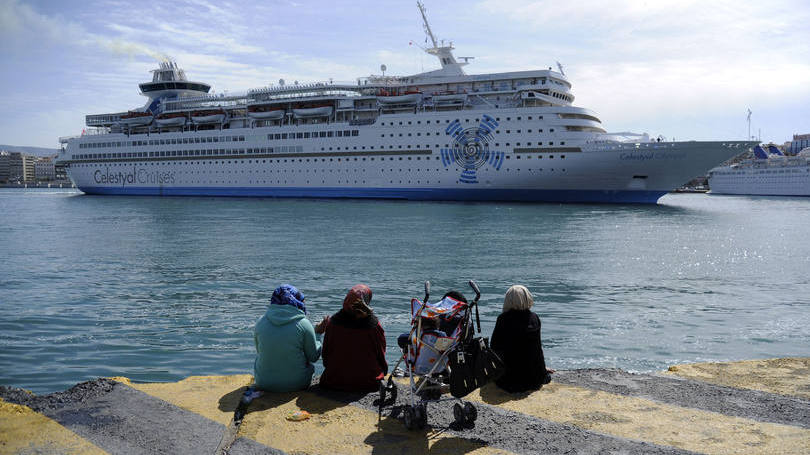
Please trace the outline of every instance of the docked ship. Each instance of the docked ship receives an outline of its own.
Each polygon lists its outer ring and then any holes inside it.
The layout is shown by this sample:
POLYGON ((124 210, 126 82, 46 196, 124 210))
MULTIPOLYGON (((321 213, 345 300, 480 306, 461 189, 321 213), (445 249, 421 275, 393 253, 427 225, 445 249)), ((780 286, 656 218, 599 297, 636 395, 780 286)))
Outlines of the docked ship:
POLYGON ((453 42, 436 41, 421 3, 417 3, 429 44, 423 51, 438 58, 440 69, 408 76, 384 76, 368 76, 349 83, 328 82, 279 84, 229 96, 211 94, 209 84, 189 81, 174 61, 164 61, 153 72, 152 81, 140 84, 140 93, 149 99, 143 107, 124 112, 86 116, 87 132, 77 137, 61 138, 60 160, 77 188, 88 194, 123 195, 359 198, 636 203, 656 203, 661 196, 720 163, 749 149, 756 143, 739 141, 697 142, 666 142, 650 140, 649 136, 607 132, 595 112, 574 105, 572 87, 562 68, 469 75, 463 69, 471 57, 455 58, 453 42))
POLYGON ((759 145, 755 145, 753 158, 726 166, 717 167, 711 170, 708 177, 710 194, 755 195, 786 196, 810 196, 810 147, 804 149, 792 156, 787 156, 773 145, 767 146, 767 151, 759 145))

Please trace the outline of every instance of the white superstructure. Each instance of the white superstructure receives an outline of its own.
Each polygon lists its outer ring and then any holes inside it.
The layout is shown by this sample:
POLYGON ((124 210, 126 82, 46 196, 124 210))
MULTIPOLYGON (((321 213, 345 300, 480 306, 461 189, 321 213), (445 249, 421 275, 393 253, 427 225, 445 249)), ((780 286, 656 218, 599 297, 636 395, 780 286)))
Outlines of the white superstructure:
POLYGON ((733 165, 714 168, 709 172, 709 185, 711 194, 762 195, 787 196, 810 196, 810 148, 806 148, 794 156, 785 156, 774 146, 768 146, 768 152, 758 145, 754 149, 755 155, 753 159, 749 159, 733 165))
POLYGON ((373 76, 346 83, 277 84, 236 96, 208 95, 209 85, 189 81, 174 62, 164 62, 154 73, 152 82, 140 84, 141 92, 150 99, 143 108, 127 112, 86 116, 91 134, 64 139, 60 156, 77 188, 92 194, 197 195, 238 196, 400 198, 432 200, 487 200, 655 203, 663 194, 706 172, 711 167, 747 150, 753 142, 653 142, 645 135, 607 134, 595 112, 574 106, 571 85, 561 69, 468 75, 453 55, 453 46, 436 40, 419 3, 431 47, 424 50, 439 59, 441 69, 405 77, 373 76))

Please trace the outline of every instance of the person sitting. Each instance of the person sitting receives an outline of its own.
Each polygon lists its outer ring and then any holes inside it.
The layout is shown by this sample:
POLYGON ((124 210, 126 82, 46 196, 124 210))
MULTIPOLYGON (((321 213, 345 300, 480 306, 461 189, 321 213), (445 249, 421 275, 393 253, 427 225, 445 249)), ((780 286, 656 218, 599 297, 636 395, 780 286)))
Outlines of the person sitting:
POLYGON ((371 392, 379 389, 380 383, 389 368, 385 359, 386 343, 384 331, 369 305, 372 298, 372 291, 367 285, 360 284, 351 288, 344 299, 342 309, 316 327, 316 331, 325 332, 323 354, 324 371, 320 378, 320 386, 324 388, 352 392, 371 392))
POLYGON ((554 370, 546 367, 541 341, 541 322, 539 316, 530 310, 534 303, 531 293, 525 286, 516 285, 509 288, 506 292, 503 307, 503 312, 497 317, 496 325, 491 337, 491 347, 503 360, 506 372, 495 382, 501 388, 511 393, 521 392, 540 389, 543 385, 549 383, 554 370))
POLYGON ((305 389, 310 385, 314 370, 314 363, 321 356, 321 344, 310 321, 306 317, 305 296, 293 285, 285 284, 274 290, 270 304, 264 316, 257 322, 254 332, 254 341, 257 353, 254 365, 254 375, 255 385, 258 389, 274 392, 285 392, 305 389))

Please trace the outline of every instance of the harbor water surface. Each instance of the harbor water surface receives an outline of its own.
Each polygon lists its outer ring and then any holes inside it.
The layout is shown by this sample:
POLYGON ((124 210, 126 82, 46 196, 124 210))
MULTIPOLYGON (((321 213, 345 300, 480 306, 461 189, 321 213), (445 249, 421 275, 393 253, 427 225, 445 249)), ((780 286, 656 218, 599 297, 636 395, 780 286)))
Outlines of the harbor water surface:
POLYGON ((264 312, 274 287, 292 282, 306 294, 309 316, 314 322, 338 310, 348 287, 364 281, 375 291, 372 304, 387 333, 389 362, 397 360, 395 337, 408 328, 410 297, 422 297, 424 280, 431 280, 434 295, 455 288, 473 297, 466 280, 475 279, 481 287, 482 329, 489 336, 500 311, 505 290, 512 284, 526 284, 535 296, 535 311, 542 317, 544 346, 548 364, 555 368, 615 367, 633 371, 661 370, 678 363, 810 355, 810 199, 670 194, 654 206, 475 203, 422 203, 389 201, 123 197, 94 197, 69 190, 0 189, 0 385, 24 387, 38 393, 62 390, 78 382, 102 376, 126 376, 138 381, 173 381, 191 375, 253 373, 253 325, 264 312))

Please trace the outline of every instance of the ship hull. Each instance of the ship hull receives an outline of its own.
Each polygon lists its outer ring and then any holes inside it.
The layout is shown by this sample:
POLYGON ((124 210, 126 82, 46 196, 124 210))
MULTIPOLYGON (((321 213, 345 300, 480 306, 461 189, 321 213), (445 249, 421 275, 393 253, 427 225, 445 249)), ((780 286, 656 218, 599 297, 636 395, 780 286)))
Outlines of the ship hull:
MULTIPOLYGON (((307 151, 300 147, 277 148, 219 149, 209 153, 235 153, 230 155, 153 157, 146 158, 127 156, 92 162, 80 160, 69 163, 68 173, 78 188, 88 194, 124 195, 395 199, 452 201, 493 201, 603 203, 656 203, 661 196, 705 172, 715 165, 744 151, 750 144, 742 142, 682 142, 678 143, 610 144, 597 148, 575 147, 535 149, 522 153, 488 153, 489 160, 472 167, 453 161, 453 149, 379 150, 362 152, 307 151)), ((257 132, 276 131, 271 128, 255 128, 257 132)))
POLYGON ((721 168, 714 171, 709 179, 710 194, 721 195, 746 195, 769 196, 795 196, 806 197, 810 196, 810 166, 787 166, 780 168, 776 167, 765 169, 751 169, 739 170, 728 168, 721 168))
POLYGON ((381 199, 422 201, 541 202, 582 203, 614 203, 653 204, 668 191, 573 190, 532 190, 510 189, 453 189, 377 188, 351 188, 331 187, 313 188, 299 187, 295 188, 283 187, 142 187, 135 188, 92 187, 79 188, 87 194, 106 195, 151 196, 194 196, 239 197, 345 199, 381 199))

